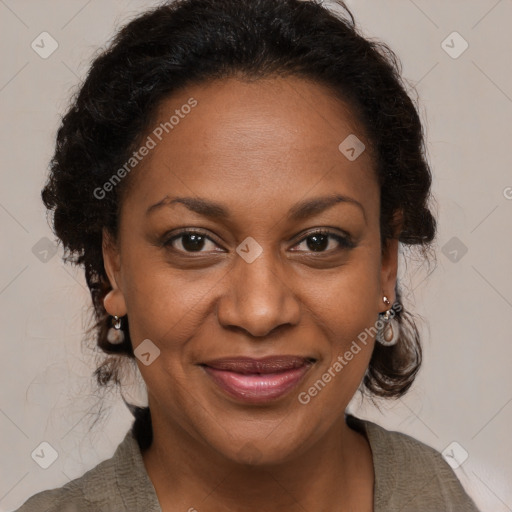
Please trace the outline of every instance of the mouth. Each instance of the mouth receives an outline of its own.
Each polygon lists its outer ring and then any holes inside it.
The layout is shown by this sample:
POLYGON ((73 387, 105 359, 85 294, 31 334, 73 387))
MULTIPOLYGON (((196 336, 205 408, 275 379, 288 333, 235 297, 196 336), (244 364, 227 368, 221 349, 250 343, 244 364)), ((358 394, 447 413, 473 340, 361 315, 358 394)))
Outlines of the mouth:
POLYGON ((205 372, 220 389, 231 397, 246 403, 259 403, 272 401, 285 396, 302 381, 305 375, 317 359, 309 357, 281 355, 279 356, 271 356, 261 359, 256 359, 244 357, 236 357, 212 360, 201 364, 205 372))

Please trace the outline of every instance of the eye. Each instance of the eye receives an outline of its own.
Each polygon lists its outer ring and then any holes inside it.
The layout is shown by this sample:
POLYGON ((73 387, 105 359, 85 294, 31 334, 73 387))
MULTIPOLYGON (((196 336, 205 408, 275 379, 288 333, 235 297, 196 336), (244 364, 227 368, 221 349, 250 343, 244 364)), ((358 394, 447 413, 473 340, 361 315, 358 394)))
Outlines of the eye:
POLYGON ((187 253, 192 252, 210 252, 208 251, 202 251, 209 240, 215 248, 216 245, 211 238, 201 231, 197 230, 188 229, 182 231, 166 241, 163 245, 167 247, 168 246, 178 251, 187 253), (175 241, 180 240, 181 248, 176 247, 175 241))
MULTIPOLYGON (((297 245, 306 244, 307 246, 306 252, 319 253, 331 252, 340 249, 354 248, 353 243, 348 236, 344 236, 334 232, 326 230, 318 230, 310 233, 300 241, 297 245), (334 240, 335 247, 330 247, 330 240, 334 240)), ((209 241, 212 245, 212 251, 219 252, 214 250, 217 245, 206 233, 196 229, 186 229, 176 234, 164 242, 162 246, 169 247, 179 252, 186 253, 192 253, 211 252, 207 250, 203 251, 209 241), (179 241, 179 245, 175 242, 179 241)))
POLYGON ((350 238, 327 230, 317 230, 317 231, 310 233, 300 241, 299 245, 305 243, 308 249, 308 252, 318 252, 322 253, 334 251, 338 249, 354 248, 354 245, 350 238), (324 250, 329 247, 330 239, 335 241, 334 245, 338 244, 338 247, 331 248, 327 250, 324 250))

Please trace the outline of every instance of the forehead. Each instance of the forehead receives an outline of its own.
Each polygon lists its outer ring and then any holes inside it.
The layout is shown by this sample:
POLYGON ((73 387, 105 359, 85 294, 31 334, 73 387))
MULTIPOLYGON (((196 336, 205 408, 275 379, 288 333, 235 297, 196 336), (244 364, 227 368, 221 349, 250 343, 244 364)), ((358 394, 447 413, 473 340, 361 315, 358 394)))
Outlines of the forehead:
POLYGON ((261 198, 262 204, 291 195, 299 199, 311 192, 333 192, 333 186, 340 193, 356 196, 362 201, 376 184, 370 152, 366 150, 355 160, 351 161, 340 151, 339 146, 346 138, 355 136, 368 147, 369 142, 350 106, 334 96, 326 87, 300 78, 289 77, 261 79, 249 82, 231 78, 187 87, 161 102, 142 142, 152 139, 153 146, 132 177, 137 184, 135 188, 145 203, 160 201, 163 196, 178 190, 188 195, 213 196, 220 200, 224 198, 234 204, 247 202, 249 190, 253 202, 261 198))

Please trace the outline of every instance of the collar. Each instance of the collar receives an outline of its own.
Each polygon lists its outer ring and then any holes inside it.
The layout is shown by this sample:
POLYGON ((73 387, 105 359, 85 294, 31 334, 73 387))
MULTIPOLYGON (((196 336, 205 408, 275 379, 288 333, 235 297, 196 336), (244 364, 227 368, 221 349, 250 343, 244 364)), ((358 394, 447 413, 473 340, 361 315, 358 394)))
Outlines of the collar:
POLYGON ((104 461, 97 466, 97 471, 90 472, 89 478, 85 478, 84 487, 84 496, 90 502, 96 504, 98 510, 104 510, 105 503, 109 504, 106 510, 143 510, 147 512, 161 512, 161 508, 153 485, 146 470, 138 444, 130 428, 110 459, 104 461), (92 478, 95 474, 97 478, 92 478))
POLYGON ((396 456, 394 443, 390 442, 388 431, 382 427, 370 421, 357 418, 347 413, 345 417, 348 426, 364 435, 369 443, 372 455, 374 474, 374 502, 375 512, 388 510, 388 505, 392 497, 393 491, 396 486, 396 476, 394 471, 387 471, 389 464, 388 460, 394 460, 396 456))
MULTIPOLYGON (((130 429, 125 435, 122 441, 118 446, 112 458, 104 461, 97 466, 97 471, 92 470, 84 476, 84 495, 89 502, 98 504, 111 503, 116 503, 128 510, 143 510, 147 512, 161 512, 161 508, 153 485, 146 470, 138 443, 130 429), (110 478, 104 476, 109 474, 114 476, 116 491, 114 496, 110 478), (100 478, 92 478, 94 474, 103 476, 100 478)), ((364 435, 368 441, 372 454, 374 473, 374 501, 375 511, 385 510, 396 484, 396 477, 394 473, 386 471, 386 461, 395 457, 395 449, 393 443, 389 443, 389 432, 375 423, 346 414, 345 418, 348 426, 364 435)))

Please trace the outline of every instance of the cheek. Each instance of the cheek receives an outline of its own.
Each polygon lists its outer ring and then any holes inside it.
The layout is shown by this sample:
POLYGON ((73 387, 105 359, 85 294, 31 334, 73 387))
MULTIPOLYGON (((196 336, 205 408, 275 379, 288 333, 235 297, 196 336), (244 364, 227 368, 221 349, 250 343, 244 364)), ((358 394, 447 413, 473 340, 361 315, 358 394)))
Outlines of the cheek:
POLYGON ((153 265, 151 272, 132 267, 127 289, 127 313, 130 320, 130 334, 134 350, 145 340, 149 339, 158 348, 154 349, 158 355, 148 366, 137 360, 141 374, 154 401, 160 402, 163 409, 182 422, 188 422, 186 412, 190 407, 194 391, 190 371, 191 348, 193 344, 193 337, 198 333, 204 318, 205 285, 204 280, 198 279, 184 281, 183 273, 173 272, 168 267, 163 268, 161 262, 153 265))
POLYGON ((145 338, 164 341, 172 337, 175 345, 179 344, 179 340, 186 340, 192 333, 193 328, 198 325, 200 314, 208 298, 206 291, 214 287, 219 278, 216 274, 211 272, 198 275, 197 271, 178 271, 172 268, 160 259, 156 261, 151 257, 140 255, 139 259, 134 257, 125 266, 124 290, 128 316, 130 320, 130 334, 135 345, 145 338))
POLYGON ((348 263, 325 274, 315 275, 303 279, 301 296, 309 309, 318 315, 331 330, 331 335, 337 333, 344 339, 356 335, 361 330, 377 320, 377 311, 376 307, 381 290, 379 261, 375 256, 374 251, 360 250, 353 255, 348 263))
POLYGON ((308 414, 323 418, 326 425, 344 411, 360 385, 369 363, 375 342, 373 328, 378 318, 375 306, 379 291, 379 284, 374 275, 367 266, 361 265, 361 271, 337 275, 337 279, 330 280, 328 286, 324 286, 323 291, 311 305, 314 315, 312 319, 317 329, 323 330, 322 347, 324 356, 313 376, 299 391, 298 402, 308 408, 308 414))
POLYGON ((323 348, 326 355, 319 370, 320 376, 329 382, 330 392, 325 393, 324 399, 338 400, 342 396, 346 395, 348 401, 356 390, 368 366, 374 344, 375 325, 379 317, 376 307, 381 292, 379 267, 373 252, 361 251, 351 264, 339 269, 327 279, 309 281, 309 298, 308 307, 311 311, 311 320, 322 331, 327 342, 323 348))

